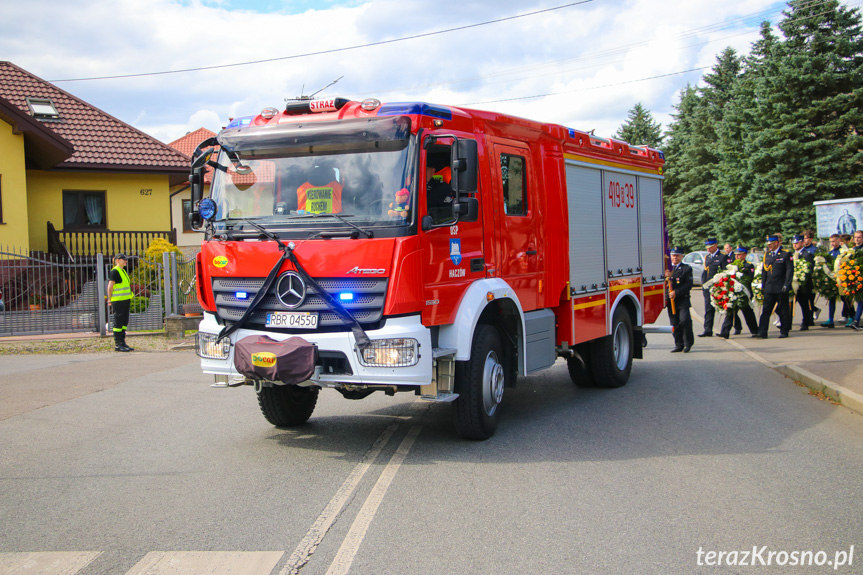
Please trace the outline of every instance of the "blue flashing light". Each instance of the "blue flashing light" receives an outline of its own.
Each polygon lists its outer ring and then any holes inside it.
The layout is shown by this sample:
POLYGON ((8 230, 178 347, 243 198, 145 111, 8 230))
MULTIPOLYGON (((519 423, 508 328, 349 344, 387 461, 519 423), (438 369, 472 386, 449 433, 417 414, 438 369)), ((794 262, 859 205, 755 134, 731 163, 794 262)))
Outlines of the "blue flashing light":
POLYGON ((378 111, 378 116, 411 115, 421 115, 448 120, 452 120, 452 112, 450 108, 437 106, 422 102, 397 102, 384 104, 378 111))
POLYGON ((206 220, 212 220, 216 215, 218 210, 218 206, 215 201, 208 197, 203 199, 199 202, 198 209, 200 216, 206 220))
POLYGON ((568 130, 569 137, 571 138, 575 138, 575 130, 570 128, 568 130))
POLYGON ((235 128, 248 126, 251 122, 255 116, 248 116, 246 117, 242 117, 233 119, 228 125, 226 129, 230 129, 235 128))
POLYGON ((339 297, 340 301, 353 301, 354 299, 354 293, 350 292, 343 292, 339 294, 339 297))
POLYGON ((248 298, 248 292, 240 291, 236 292, 235 293, 235 297, 238 299, 242 299, 244 300, 248 298))

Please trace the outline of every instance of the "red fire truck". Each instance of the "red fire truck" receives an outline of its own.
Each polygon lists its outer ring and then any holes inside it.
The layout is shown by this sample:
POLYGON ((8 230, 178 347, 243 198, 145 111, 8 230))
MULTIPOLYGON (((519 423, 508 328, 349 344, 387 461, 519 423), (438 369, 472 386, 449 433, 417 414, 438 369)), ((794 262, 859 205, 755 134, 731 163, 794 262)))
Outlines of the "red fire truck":
POLYGON ((192 162, 193 226, 206 232, 197 261, 197 294, 204 311, 196 346, 203 368, 221 386, 254 385, 264 417, 275 426, 297 426, 311 417, 321 388, 333 388, 348 399, 360 399, 374 392, 412 392, 426 400, 453 403, 456 429, 465 438, 486 439, 496 431, 504 389, 516 386, 517 377, 537 373, 565 357, 572 380, 577 386, 618 387, 628 382, 633 358, 641 358, 646 324, 654 322, 662 309, 665 238, 662 189, 663 152, 563 127, 496 113, 416 102, 382 103, 374 98, 360 102, 339 99, 291 102, 282 110, 267 107, 257 116, 235 119, 218 136, 200 144, 192 162), (209 196, 202 199, 202 173, 209 165, 215 171, 209 196))

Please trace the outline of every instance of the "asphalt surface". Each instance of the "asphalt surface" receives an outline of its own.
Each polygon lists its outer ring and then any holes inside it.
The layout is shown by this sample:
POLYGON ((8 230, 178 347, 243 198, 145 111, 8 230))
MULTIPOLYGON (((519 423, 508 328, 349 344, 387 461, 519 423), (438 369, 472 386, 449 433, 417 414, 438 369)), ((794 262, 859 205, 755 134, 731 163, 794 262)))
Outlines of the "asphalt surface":
POLYGON ((218 573, 285 575, 297 567, 302 574, 509 573, 860 573, 863 517, 860 483, 863 472, 863 417, 844 407, 811 396, 761 360, 792 351, 782 347, 840 337, 823 331, 786 339, 750 340, 763 347, 740 349, 747 338, 699 338, 691 354, 670 354, 671 335, 651 335, 644 359, 635 362, 629 385, 613 391, 575 388, 562 362, 506 391, 502 422, 495 437, 485 442, 464 442, 455 435, 449 405, 424 403, 409 395, 348 401, 325 389, 309 424, 293 430, 277 429, 263 421, 251 388, 211 389, 192 352, 0 357, 0 404, 18 405, 0 418, 0 573, 160 575, 218 573), (752 550, 822 552, 825 562, 839 559, 854 545, 858 551, 853 563, 804 567, 699 564, 699 553, 752 550))
MULTIPOLYGON (((751 338, 744 324, 741 335, 731 335, 725 343, 748 354, 754 359, 796 381, 841 403, 855 412, 863 414, 863 332, 844 327, 841 316, 834 317, 835 329, 820 327, 820 322, 827 320, 827 304, 820 298, 815 304, 823 310, 816 326, 800 332, 800 308, 795 309, 793 328, 788 339, 778 339, 779 329, 771 323, 767 340, 751 338)), ((704 306, 700 288, 694 288, 692 295, 694 316, 693 328, 697 335, 703 331, 702 327, 704 306)), ((714 336, 710 338, 697 337, 692 351, 698 351, 707 341, 721 339, 716 336, 720 330, 723 317, 717 314, 714 321, 714 336)), ((760 318, 760 308, 755 315, 760 318)), ((661 322, 668 323, 663 317, 661 322)))

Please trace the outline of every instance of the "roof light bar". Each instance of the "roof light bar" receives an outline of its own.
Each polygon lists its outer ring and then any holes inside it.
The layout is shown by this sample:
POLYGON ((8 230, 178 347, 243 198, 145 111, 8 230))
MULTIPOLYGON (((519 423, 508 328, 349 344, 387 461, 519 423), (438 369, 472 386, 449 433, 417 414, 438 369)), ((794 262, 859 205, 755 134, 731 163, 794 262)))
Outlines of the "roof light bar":
POLYGON ((285 107, 285 113, 289 115, 300 115, 312 113, 320 113, 337 111, 351 101, 345 98, 333 98, 326 100, 296 100, 288 101, 285 107))

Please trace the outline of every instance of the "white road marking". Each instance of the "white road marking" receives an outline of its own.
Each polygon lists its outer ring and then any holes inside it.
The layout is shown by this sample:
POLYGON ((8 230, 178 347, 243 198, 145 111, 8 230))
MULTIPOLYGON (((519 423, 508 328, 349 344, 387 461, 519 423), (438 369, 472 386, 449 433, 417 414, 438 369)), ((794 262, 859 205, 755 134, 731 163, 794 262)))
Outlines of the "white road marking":
POLYGON ((291 555, 279 575, 296 575, 299 571, 309 560, 354 491, 374 461, 388 442, 398 427, 396 423, 386 428, 356 466, 333 497, 291 555))
POLYGON ((0 572, 4 575, 16 575, 20 574, 35 575, 74 575, 98 557, 102 553, 97 551, 72 551, 68 552, 14 552, 0 553, 0 572))
POLYGON ((193 551, 175 552, 150 552, 135 565, 126 575, 205 575, 218 573, 222 575, 268 575, 285 553, 281 551, 263 551, 259 552, 221 551, 197 552, 193 551))
POLYGON ((328 570, 326 575, 343 575, 347 574, 365 535, 387 490, 423 426, 413 426, 396 451, 393 455, 374 486, 351 527, 328 570))

